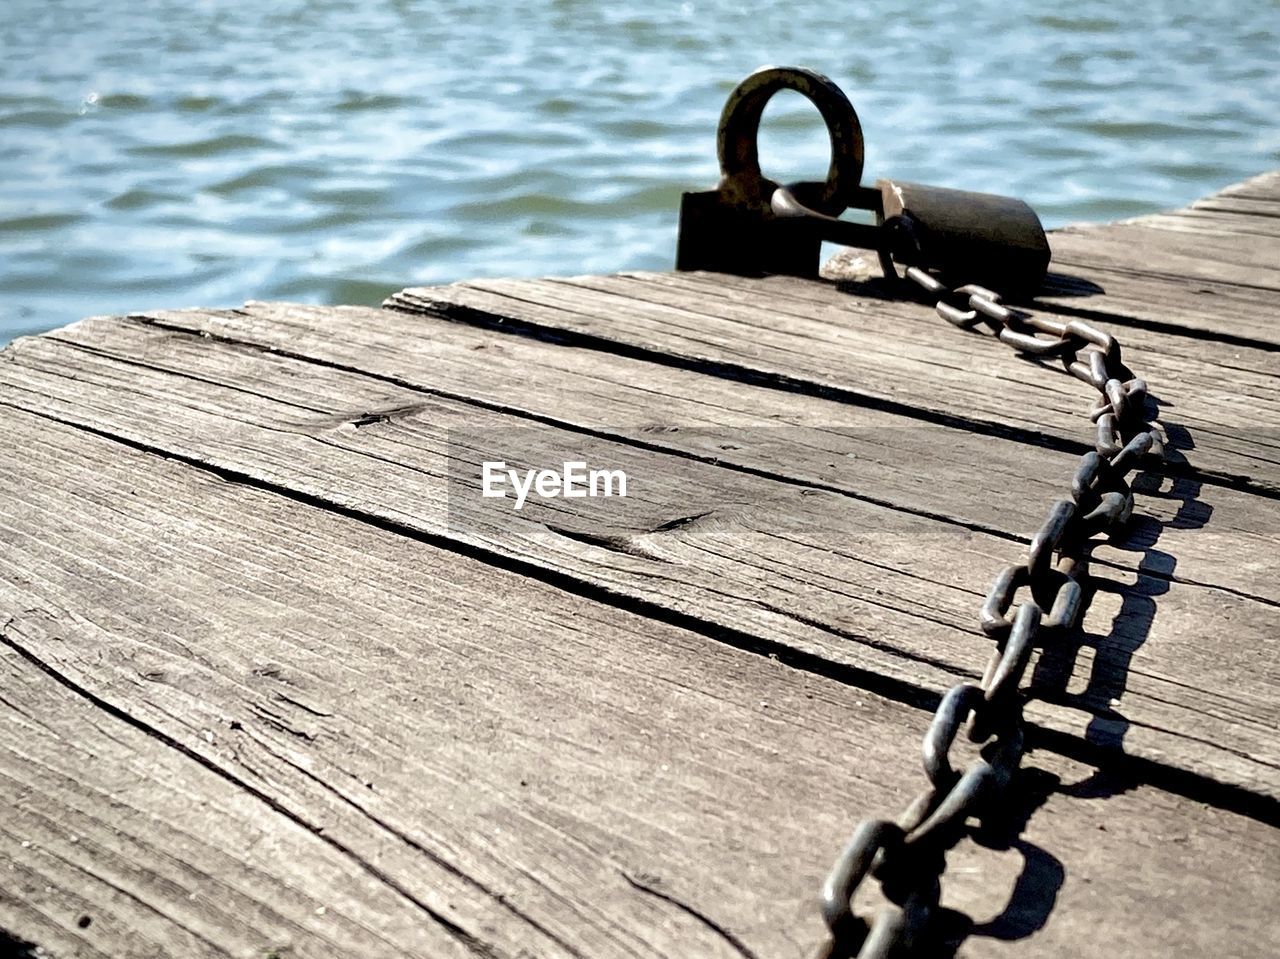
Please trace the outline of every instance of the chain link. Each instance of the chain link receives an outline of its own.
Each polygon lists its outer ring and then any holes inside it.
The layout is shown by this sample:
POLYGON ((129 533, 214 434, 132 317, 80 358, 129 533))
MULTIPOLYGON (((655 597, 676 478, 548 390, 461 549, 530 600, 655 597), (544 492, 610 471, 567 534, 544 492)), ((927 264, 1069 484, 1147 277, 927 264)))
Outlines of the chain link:
POLYGON ((1147 385, 1123 364, 1120 345, 1112 335, 1080 321, 1037 316, 1004 305, 996 292, 971 284, 951 290, 930 273, 912 266, 905 276, 937 301, 938 316, 959 327, 985 330, 1023 355, 1060 360, 1068 373, 1097 390, 1101 398, 1089 415, 1096 428, 1095 449, 1083 456, 1072 478, 1070 496, 1056 501, 1030 543, 1026 559, 1000 571, 979 612, 980 628, 996 645, 980 684, 960 683, 943 695, 923 742, 923 768, 930 784, 895 822, 874 819, 862 822, 831 870, 822 889, 822 915, 831 934, 820 955, 862 958, 909 955, 938 905, 946 852, 960 840, 970 817, 983 814, 1003 794, 1021 762, 1023 750, 1023 682, 1034 649, 1053 641, 1076 626, 1085 608, 1088 554, 1096 537, 1120 533, 1135 505, 1128 475, 1148 460, 1163 460, 1163 439, 1146 417, 1147 385), (851 900, 868 875, 875 877, 888 904, 869 922, 855 915, 851 900), (950 753, 961 729, 968 724, 967 737, 980 747, 980 757, 961 774, 954 768, 950 753))

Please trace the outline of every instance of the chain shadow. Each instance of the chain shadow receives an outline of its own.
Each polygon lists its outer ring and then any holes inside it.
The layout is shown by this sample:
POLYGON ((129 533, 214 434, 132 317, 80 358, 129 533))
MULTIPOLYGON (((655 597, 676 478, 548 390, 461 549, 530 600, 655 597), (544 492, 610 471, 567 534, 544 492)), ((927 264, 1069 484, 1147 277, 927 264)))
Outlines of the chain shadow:
MULTIPOLYGON (((1187 455, 1196 445, 1187 428, 1164 420, 1161 413, 1169 404, 1154 396, 1147 396, 1147 421, 1161 423, 1167 461, 1179 467, 1178 475, 1141 469, 1129 484, 1136 494, 1177 503, 1173 515, 1165 521, 1136 512, 1122 535, 1109 541, 1111 546, 1137 555, 1137 577, 1131 585, 1100 576, 1090 548, 1086 557, 1092 567, 1090 602, 1098 592, 1120 597, 1120 606, 1104 633, 1080 627, 1042 651, 1031 678, 1029 695, 1088 713, 1085 741, 1121 756, 1131 724, 1120 709, 1134 657, 1148 639, 1158 610, 1158 598, 1169 592, 1178 559, 1157 545, 1165 529, 1199 529, 1208 524, 1214 508, 1201 500, 1202 483, 1186 475, 1187 455), (1084 688, 1078 693, 1067 692, 1087 646, 1093 654, 1084 688)), ((1134 788, 1134 782, 1108 764, 1092 770, 1084 780, 1066 786, 1052 773, 1030 767, 1019 770, 1003 800, 968 836, 976 843, 992 850, 1018 852, 1023 864, 1005 905, 998 916, 980 924, 959 910, 938 907, 926 933, 925 954, 953 958, 963 943, 977 937, 1009 942, 1028 938, 1046 925, 1066 879, 1066 867, 1056 855, 1022 837, 1032 814, 1054 794, 1077 798, 1109 798, 1134 788)), ((849 262, 843 275, 838 269, 830 277, 842 292, 875 298, 900 299, 901 283, 873 275, 849 262)), ((1050 272, 1037 296, 1084 298, 1105 295, 1104 288, 1084 277, 1050 272)), ((1024 356, 1027 362, 1050 369, 1045 362, 1024 356)))
MULTIPOLYGON (((1135 493, 1177 503, 1175 513, 1166 520, 1135 514, 1124 533, 1110 542, 1112 546, 1138 555, 1136 580, 1131 586, 1091 573, 1092 592, 1120 596, 1120 606, 1105 633, 1085 631, 1082 627, 1043 650, 1031 678, 1030 696, 1089 712, 1086 741, 1121 754, 1130 725, 1120 708, 1133 658, 1148 638, 1157 613, 1158 598, 1168 592, 1177 559, 1157 546, 1165 529, 1202 529, 1211 519, 1213 508, 1200 499, 1202 484, 1191 478, 1141 470, 1131 481, 1135 493), (1085 686, 1079 693, 1067 693, 1085 646, 1094 651, 1085 686)), ((979 937, 1008 942, 1027 938, 1046 925, 1066 877, 1065 865, 1055 855, 1021 836, 1032 814, 1055 793, 1075 798, 1108 798, 1133 788, 1134 784, 1109 768, 1095 768, 1085 780, 1064 787, 1057 776, 1031 767, 1021 769, 1006 798, 970 836, 979 845, 998 851, 1014 850, 1022 856, 1022 868, 1001 914, 981 924, 955 909, 939 908, 930 936, 929 954, 952 958, 965 940, 979 937)), ((1184 427, 1162 423, 1172 461, 1185 463, 1185 452, 1194 448, 1193 439, 1184 427)), ((1152 419, 1158 418, 1161 402, 1150 397, 1152 419)))
MULTIPOLYGON (((1134 493, 1178 504, 1173 516, 1165 521, 1135 512, 1123 536, 1111 540, 1111 546, 1137 556, 1137 576, 1130 586, 1100 574, 1091 554, 1090 592, 1119 596, 1120 605, 1106 633, 1079 630, 1044 650, 1032 675, 1031 692, 1037 698, 1091 713, 1085 736, 1087 742, 1121 754, 1130 724, 1119 707, 1126 689, 1132 661, 1149 636, 1157 611, 1159 597, 1168 593, 1177 564, 1176 557, 1157 546, 1166 529, 1194 530, 1206 526, 1214 509, 1200 499, 1203 483, 1185 475, 1175 476, 1145 470, 1136 474, 1131 483, 1134 493), (1092 648, 1093 658, 1084 688, 1075 694, 1067 691, 1085 647, 1092 648)), ((1193 438, 1183 426, 1165 423, 1166 447, 1171 463, 1186 463, 1185 452, 1194 448, 1193 438)), ((1157 414, 1163 403, 1150 398, 1157 414)))
POLYGON ((34 943, 20 937, 0 926, 0 955, 12 959, 39 959, 47 954, 34 943))
POLYGON ((1003 801, 988 811, 975 828, 967 828, 967 838, 979 846, 997 852, 1015 851, 1022 857, 1022 865, 1009 898, 998 915, 980 924, 961 911, 944 907, 937 908, 922 946, 925 954, 947 959, 955 956, 962 945, 971 938, 985 938, 1001 941, 1015 941, 1028 938, 1047 923, 1067 874, 1063 863, 1044 848, 1021 838, 1031 817, 1059 788, 1060 778, 1044 770, 1025 768, 1018 771, 1003 801))

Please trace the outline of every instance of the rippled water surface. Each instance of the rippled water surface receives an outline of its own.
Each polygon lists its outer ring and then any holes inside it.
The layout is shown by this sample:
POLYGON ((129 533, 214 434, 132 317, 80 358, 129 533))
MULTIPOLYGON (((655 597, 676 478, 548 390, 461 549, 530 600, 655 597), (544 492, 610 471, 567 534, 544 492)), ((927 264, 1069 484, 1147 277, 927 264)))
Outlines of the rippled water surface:
MULTIPOLYGON (((627 6, 581 0, 506 3, 189 0, 5 0, 0 11, 0 341, 90 315, 164 306, 235 305, 248 298, 372 304, 402 286, 485 275, 525 275, 668 267, 672 261, 679 193, 715 182, 714 131, 724 98, 736 81, 762 63, 803 63, 825 72, 845 88, 860 113, 867 139, 867 177, 883 174, 1025 196, 1049 223, 1110 219, 1175 205, 1280 163, 1280 7, 1272 0, 1146 3, 892 2, 743 4, 717 0, 627 6)), ((828 146, 816 115, 797 95, 777 97, 766 116, 765 168, 779 179, 822 175, 828 146)))

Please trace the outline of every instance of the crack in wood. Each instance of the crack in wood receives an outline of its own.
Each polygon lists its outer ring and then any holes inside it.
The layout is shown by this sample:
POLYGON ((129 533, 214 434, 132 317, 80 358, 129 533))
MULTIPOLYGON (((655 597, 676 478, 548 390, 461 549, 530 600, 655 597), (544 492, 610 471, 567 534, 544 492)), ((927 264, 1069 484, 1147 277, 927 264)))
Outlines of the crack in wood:
MULTIPOLYGON (((255 488, 398 535, 507 570, 596 601, 690 631, 731 647, 775 660, 785 666, 868 691, 895 702, 932 712, 941 700, 939 691, 902 679, 841 662, 681 610, 674 609, 585 580, 481 547, 425 532, 387 518, 230 470, 41 412, 28 411, 41 418, 143 452, 179 462, 227 481, 255 488)), ((1028 746, 1050 749, 1070 758, 1103 769, 1114 768, 1116 763, 1124 764, 1138 780, 1180 795, 1280 827, 1280 799, 1150 758, 1115 753, 1104 746, 1030 721, 1027 725, 1028 746)))
MULTIPOLYGON (((791 393, 904 416, 925 423, 1016 442, 1053 451, 1081 455, 1093 449, 1087 444, 1040 431, 989 420, 929 409, 843 387, 820 383, 793 375, 755 369, 729 361, 689 357, 589 333, 546 326, 536 322, 441 301, 417 300, 405 293, 384 307, 411 315, 420 314, 539 341, 592 350, 782 392, 791 393)), ((1172 459, 1161 465, 1161 472, 1174 477, 1186 477, 1226 488, 1280 500, 1280 490, 1259 484, 1246 474, 1207 469, 1172 459)))
POLYGON ((24 647, 5 632, 0 632, 0 642, 64 688, 108 715, 181 755, 251 796, 275 813, 303 829, 341 854, 374 879, 410 903, 480 959, 506 959, 489 944, 461 926, 439 913, 415 895, 396 879, 314 824, 288 808, 264 791, 192 749, 166 733, 94 693, 24 647))
POLYGON ((756 953, 747 946, 739 937, 704 913, 671 894, 660 889, 652 877, 633 875, 624 870, 619 870, 620 875, 633 888, 674 906, 681 911, 697 920, 725 941, 739 954, 747 959, 759 959, 756 953))

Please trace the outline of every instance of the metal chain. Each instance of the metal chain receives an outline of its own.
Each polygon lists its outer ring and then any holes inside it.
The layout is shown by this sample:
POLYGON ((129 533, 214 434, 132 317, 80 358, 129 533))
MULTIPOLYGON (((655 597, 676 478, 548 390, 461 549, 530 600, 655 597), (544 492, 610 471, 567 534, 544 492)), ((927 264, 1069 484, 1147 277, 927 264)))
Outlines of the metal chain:
POLYGON ((997 644, 979 684, 958 683, 943 696, 923 741, 923 765, 929 784, 896 821, 873 819, 863 821, 833 866, 822 888, 822 913, 831 935, 821 956, 866 958, 909 955, 938 904, 946 851, 959 842, 969 818, 991 812, 1020 765, 1023 752, 1023 693, 1020 688, 1034 648, 1051 643, 1076 626, 1086 604, 1087 564, 1093 538, 1118 532, 1131 516, 1134 500, 1127 476, 1146 459, 1163 460, 1162 438, 1146 417, 1147 386, 1123 364, 1119 343, 1109 334, 1085 323, 1038 317, 1003 305, 998 294, 973 284, 951 290, 925 270, 911 266, 905 276, 937 301, 937 314, 962 329, 982 326, 1021 354, 1060 359, 1069 373, 1098 390, 1101 400, 1090 414, 1097 430, 1095 449, 1082 457, 1072 480, 1070 497, 1056 501, 1030 543, 1026 559, 1000 571, 978 614, 981 630, 997 644), (877 878, 888 905, 869 921, 854 914, 851 899, 868 874, 877 878), (981 745, 980 756, 962 773, 953 767, 949 752, 965 724, 969 740, 981 745))

